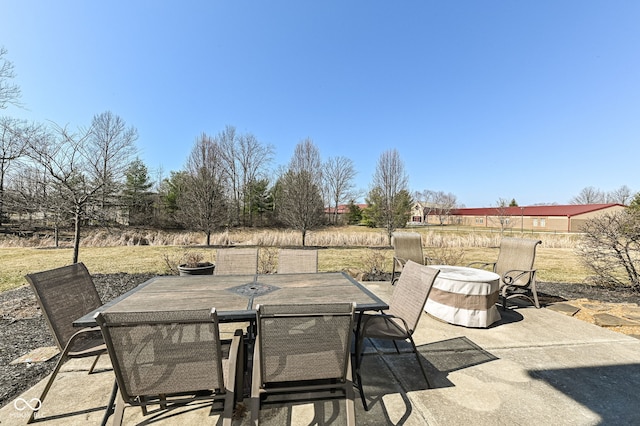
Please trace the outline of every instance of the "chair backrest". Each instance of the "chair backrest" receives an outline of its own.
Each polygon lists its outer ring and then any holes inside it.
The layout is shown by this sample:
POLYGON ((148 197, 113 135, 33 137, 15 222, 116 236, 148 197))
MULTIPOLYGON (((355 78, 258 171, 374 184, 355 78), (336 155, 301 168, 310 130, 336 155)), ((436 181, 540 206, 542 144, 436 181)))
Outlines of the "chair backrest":
POLYGON ((268 383, 293 382, 329 379, 346 380, 348 362, 350 354, 355 303, 338 303, 334 304, 257 305, 257 338, 261 375, 261 387, 268 383))
POLYGON ((103 305, 91 277, 83 262, 74 264, 50 270, 31 274, 25 276, 35 294, 36 298, 59 349, 63 351, 72 335, 79 330, 71 325, 75 320, 103 305))
POLYGON ((318 251, 314 249, 280 249, 279 252, 277 273, 281 274, 290 273, 316 273, 318 270, 318 251))
POLYGON ((216 265, 214 271, 215 275, 243 275, 256 274, 258 265, 258 248, 229 248, 227 249, 218 249, 216 256, 216 265))
MULTIPOLYGON (((494 271, 502 277, 507 272, 511 270, 520 270, 525 271, 532 270, 534 264, 537 244, 542 244, 540 240, 516 238, 504 238, 501 240, 499 252, 494 271)), ((514 281, 513 284, 518 285, 526 285, 530 278, 530 274, 525 274, 514 281)))
POLYGON ((421 234, 414 232, 394 232, 392 236, 392 245, 394 248, 394 257, 401 259, 405 261, 409 260, 424 265, 424 258, 421 238, 421 234))
POLYGON ((417 326, 433 284, 440 271, 437 269, 421 265, 412 261, 408 261, 404 266, 399 279, 394 288, 389 304, 389 309, 387 312, 404 320, 409 328, 409 332, 413 333, 417 326))
POLYGON ((96 320, 101 328, 120 390, 125 401, 130 404, 139 405, 139 397, 202 390, 225 390, 222 366, 222 352, 219 338, 218 321, 215 310, 206 309, 187 311, 120 312, 105 311, 97 316, 96 320))

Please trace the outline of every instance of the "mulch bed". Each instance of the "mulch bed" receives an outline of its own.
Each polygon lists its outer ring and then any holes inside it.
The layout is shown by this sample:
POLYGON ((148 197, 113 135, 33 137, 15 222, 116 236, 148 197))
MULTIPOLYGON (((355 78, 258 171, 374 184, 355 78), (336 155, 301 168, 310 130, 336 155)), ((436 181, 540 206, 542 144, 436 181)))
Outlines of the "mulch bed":
MULTIPOLYGON (((5 405, 17 396, 47 376, 53 369, 58 356, 48 361, 40 363, 10 365, 10 362, 36 348, 55 345, 31 290, 27 285, 16 289, 0 293, 0 407, 5 405)), ((640 303, 640 294, 624 289, 615 289, 579 284, 539 283, 538 288, 542 304, 582 298, 587 298, 603 302, 618 303, 640 303)), ((139 284, 149 279, 152 275, 142 274, 137 275, 120 273, 121 274, 93 275, 94 282, 102 300, 106 302, 133 288, 139 284)))

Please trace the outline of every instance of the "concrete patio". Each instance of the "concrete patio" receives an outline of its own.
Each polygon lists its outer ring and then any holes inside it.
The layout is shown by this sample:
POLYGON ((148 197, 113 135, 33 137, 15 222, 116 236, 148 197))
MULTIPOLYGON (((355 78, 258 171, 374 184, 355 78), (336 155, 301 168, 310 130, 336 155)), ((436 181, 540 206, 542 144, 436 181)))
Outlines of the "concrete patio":
MULTIPOLYGON (((398 355, 392 345, 373 342, 367 348, 363 366, 365 391, 371 410, 365 413, 356 391, 356 416, 358 425, 452 425, 465 424, 484 425, 567 424, 571 425, 640 424, 639 393, 640 385, 640 340, 593 325, 545 308, 539 310, 528 306, 503 313, 503 320, 488 329, 473 329, 449 325, 424 314, 414 338, 430 374, 433 388, 428 390, 413 355, 405 351, 398 355)), ((64 366, 38 415, 36 424, 49 425, 100 424, 113 385, 113 373, 105 356, 94 374, 86 375, 91 360, 71 361, 64 366)), ((268 425, 299 424, 344 424, 344 402, 334 400, 314 403, 267 405, 261 410, 261 423, 268 425)), ((150 413, 144 418, 139 408, 126 408, 124 424, 220 424, 220 407, 206 403, 150 413)), ((0 410, 0 425, 23 425, 29 414, 24 402, 36 397, 44 385, 43 381, 0 410)), ((384 299, 389 296, 391 286, 387 283, 366 283, 369 288, 384 299)), ((234 425, 249 424, 249 415, 240 405, 234 425)))

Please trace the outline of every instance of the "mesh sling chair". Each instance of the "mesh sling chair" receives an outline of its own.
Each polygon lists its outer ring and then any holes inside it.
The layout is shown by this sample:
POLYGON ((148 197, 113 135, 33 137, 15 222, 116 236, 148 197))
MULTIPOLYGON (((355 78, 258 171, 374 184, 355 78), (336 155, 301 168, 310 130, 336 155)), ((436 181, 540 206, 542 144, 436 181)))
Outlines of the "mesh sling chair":
POLYGON ((536 288, 536 271, 533 267, 535 259, 536 249, 537 245, 543 242, 539 240, 516 238, 503 238, 501 241, 497 261, 485 263, 481 262, 472 262, 469 266, 485 268, 490 266, 494 272, 500 275, 500 292, 503 311, 507 306, 507 300, 516 297, 524 298, 533 303, 536 308, 540 308, 536 288))
POLYGON ((258 261, 258 248, 229 248, 227 249, 218 249, 216 256, 216 266, 214 272, 215 275, 252 275, 257 273, 258 261))
POLYGON ((354 309, 356 304, 350 303, 328 304, 257 305, 257 336, 254 348, 251 401, 252 425, 258 425, 261 399, 271 394, 295 393, 296 399, 311 397, 312 392, 341 390, 345 395, 347 424, 355 424, 354 397, 350 356, 354 309))
POLYGON ((416 347, 412 336, 417 326, 434 281, 440 271, 430 267, 421 265, 409 260, 405 265, 392 294, 388 310, 378 314, 359 314, 356 330, 356 342, 355 351, 357 384, 364 408, 368 409, 362 384, 361 371, 364 338, 370 338, 392 340, 398 354, 399 350, 396 340, 409 341, 417 360, 428 387, 430 386, 426 371, 416 347))
MULTIPOLYGON (((49 379, 39 398, 42 404, 62 366, 69 358, 96 357, 88 373, 92 373, 99 358, 106 350, 102 336, 98 327, 79 329, 72 326, 73 321, 101 306, 101 301, 91 277, 85 265, 80 263, 70 265, 37 273, 29 274, 25 276, 33 291, 57 346, 61 354, 49 379)), ((34 410, 28 420, 30 424, 36 416, 34 410)))
POLYGON ((228 356, 224 357, 220 339, 216 310, 134 312, 104 312, 95 317, 102 330, 115 373, 118 390, 113 424, 118 425, 122 423, 125 405, 140 406, 146 416, 148 404, 158 404, 164 409, 170 404, 182 404, 198 400, 224 400, 223 424, 231 425, 235 399, 236 382, 240 379, 236 366, 242 356, 242 330, 236 330, 228 351, 228 356))
POLYGON ((279 249, 277 274, 294 273, 316 273, 318 270, 318 251, 314 249, 279 249))
POLYGON ((394 232, 392 235, 392 244, 394 251, 392 270, 392 284, 396 283, 398 279, 397 274, 401 272, 407 261, 410 260, 421 265, 426 265, 426 260, 423 252, 421 236, 418 232, 394 232))

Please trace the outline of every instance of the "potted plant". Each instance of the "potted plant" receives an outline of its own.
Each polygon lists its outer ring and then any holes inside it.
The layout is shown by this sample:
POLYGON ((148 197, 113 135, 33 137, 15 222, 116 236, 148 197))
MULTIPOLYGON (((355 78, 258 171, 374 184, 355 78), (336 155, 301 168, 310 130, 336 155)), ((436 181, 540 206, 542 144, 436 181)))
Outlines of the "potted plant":
POLYGON ((204 261, 204 257, 202 253, 198 252, 186 252, 182 257, 182 261, 178 266, 179 276, 200 275, 212 275, 214 271, 215 265, 208 261, 204 261))

